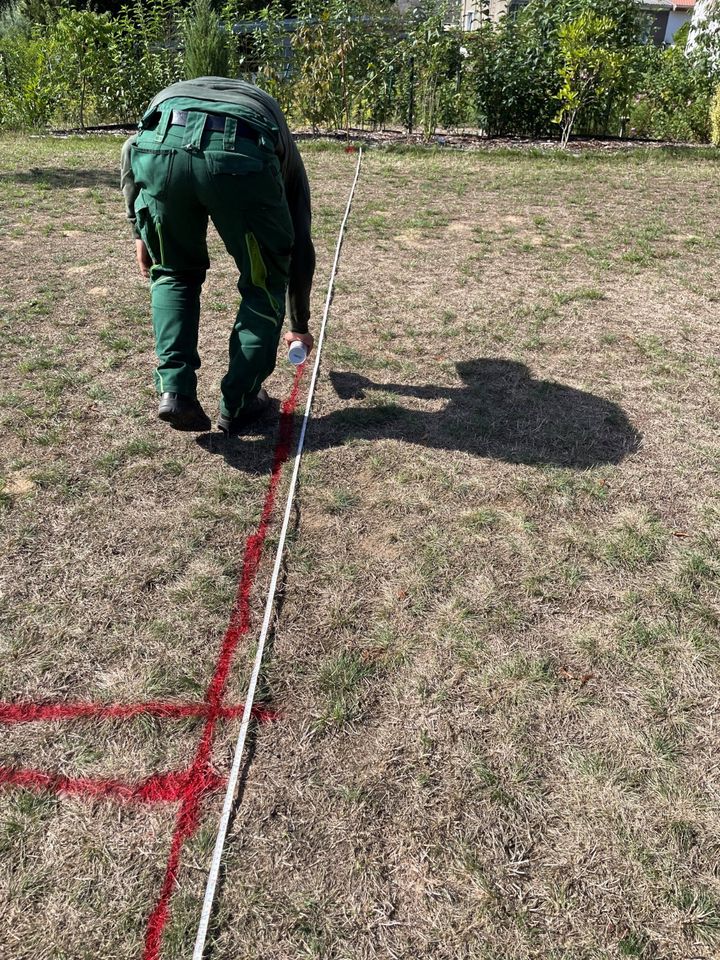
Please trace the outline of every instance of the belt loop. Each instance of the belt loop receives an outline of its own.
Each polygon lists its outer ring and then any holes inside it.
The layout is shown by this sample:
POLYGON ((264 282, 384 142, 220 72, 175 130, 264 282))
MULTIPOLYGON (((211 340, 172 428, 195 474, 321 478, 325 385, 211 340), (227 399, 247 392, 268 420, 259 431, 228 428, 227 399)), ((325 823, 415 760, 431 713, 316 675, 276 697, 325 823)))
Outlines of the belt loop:
POLYGON ((188 112, 185 130, 185 140, 182 148, 192 151, 200 150, 203 134, 208 117, 208 113, 192 110, 188 112))
POLYGON ((161 116, 155 131, 155 139, 158 143, 162 143, 165 137, 166 133, 171 121, 173 111, 171 107, 164 106, 161 112, 161 116))
POLYGON ((231 151, 235 150, 235 145, 238 123, 236 118, 230 116, 226 116, 224 130, 223 149, 226 151, 231 151))

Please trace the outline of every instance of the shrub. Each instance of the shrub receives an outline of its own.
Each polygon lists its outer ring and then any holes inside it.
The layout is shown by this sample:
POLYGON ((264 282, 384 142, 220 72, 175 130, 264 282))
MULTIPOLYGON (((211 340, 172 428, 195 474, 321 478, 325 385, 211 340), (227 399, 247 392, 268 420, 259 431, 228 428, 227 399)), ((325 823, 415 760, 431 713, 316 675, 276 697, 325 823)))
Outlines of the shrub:
POLYGON ((403 50, 394 41, 396 37, 396 16, 379 0, 332 0, 322 3, 317 0, 303 0, 298 7, 300 24, 293 37, 293 84, 298 118, 317 127, 324 126, 347 130, 352 123, 360 121, 383 122, 391 110, 389 99, 396 88, 394 70, 403 63, 403 50))
POLYGON ((107 116, 119 121, 132 122, 139 118, 150 100, 162 89, 180 78, 182 71, 182 56, 179 46, 179 0, 136 0, 131 4, 122 7, 116 18, 116 29, 111 50, 112 68, 112 100, 103 105, 107 116))
POLYGON ((460 51, 462 36, 459 31, 446 28, 442 11, 436 8, 428 15, 417 16, 410 20, 406 50, 406 61, 412 57, 414 80, 415 119, 419 120, 425 139, 430 137, 438 126, 449 128, 460 125, 465 121, 467 112, 462 83, 463 59, 460 51))
POLYGON ((709 137, 709 116, 712 85, 706 73, 694 59, 687 56, 682 45, 676 44, 666 49, 646 48, 642 51, 643 79, 630 111, 630 134, 637 136, 685 142, 707 142, 709 137))
POLYGON ((57 19, 50 29, 51 54, 48 58, 51 68, 51 84, 56 102, 55 112, 62 119, 66 118, 81 128, 85 127, 89 112, 98 116, 103 95, 108 93, 107 84, 112 84, 112 65, 111 50, 116 27, 109 14, 99 14, 89 10, 74 10, 64 6, 60 11, 57 19))
POLYGON ((534 136, 550 133, 557 118, 557 102, 561 103, 561 115, 584 132, 604 132, 617 125, 617 119, 624 110, 636 80, 633 53, 642 38, 644 21, 635 0, 532 0, 515 17, 505 17, 497 26, 485 23, 471 40, 472 71, 479 122, 489 135, 513 134, 534 136), (584 91, 580 82, 580 73, 592 60, 593 79, 584 91))
POLYGON ((52 43, 31 31, 26 35, 6 35, 0 38, 0 126, 16 129, 34 128, 48 124, 55 105, 53 89, 50 83, 50 67, 48 57, 52 52, 52 43))
POLYGON ((561 83, 560 89, 555 96, 561 106, 554 120, 562 126, 561 144, 566 146, 579 113, 607 103, 614 88, 622 82, 626 68, 623 53, 613 49, 611 45, 614 23, 609 17, 601 17, 590 11, 586 11, 559 29, 559 49, 561 64, 558 73, 561 83))
POLYGON ((720 146, 720 84, 717 88, 711 104, 710 114, 711 140, 715 146, 720 146))

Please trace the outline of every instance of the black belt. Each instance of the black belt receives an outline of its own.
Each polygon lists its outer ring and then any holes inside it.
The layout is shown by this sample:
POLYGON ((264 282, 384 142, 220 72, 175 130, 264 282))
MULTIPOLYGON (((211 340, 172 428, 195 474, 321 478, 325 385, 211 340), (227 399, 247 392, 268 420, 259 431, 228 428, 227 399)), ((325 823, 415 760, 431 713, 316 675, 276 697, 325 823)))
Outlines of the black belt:
MULTIPOLYGON (((205 123, 205 129, 212 131, 223 132, 225 128, 226 115, 208 114, 205 123)), ((240 119, 232 118, 236 119, 237 129, 237 136, 250 139, 257 142, 259 132, 240 119)), ((171 121, 171 125, 182 126, 186 126, 188 121, 189 111, 185 110, 173 110, 171 121)))

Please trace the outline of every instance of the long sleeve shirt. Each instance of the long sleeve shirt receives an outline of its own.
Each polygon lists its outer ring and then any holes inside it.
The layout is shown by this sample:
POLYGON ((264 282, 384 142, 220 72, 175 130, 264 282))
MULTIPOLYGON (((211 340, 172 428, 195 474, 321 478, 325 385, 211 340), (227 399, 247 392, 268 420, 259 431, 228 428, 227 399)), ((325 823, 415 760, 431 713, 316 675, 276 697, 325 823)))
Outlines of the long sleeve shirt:
MULTIPOLYGON (((215 77, 204 77, 175 83, 161 91, 153 100, 146 111, 144 119, 150 117, 163 102, 171 98, 190 98, 222 106, 221 112, 234 115, 255 127, 270 132, 274 138, 295 235, 289 272, 288 301, 291 329, 299 333, 307 333, 310 310, 309 303, 315 264, 315 252, 311 237, 311 204, 309 183, 302 159, 277 101, 264 91, 245 81, 215 77)), ((121 157, 121 188, 124 196, 127 216, 137 237, 134 206, 139 190, 133 178, 130 159, 130 149, 136 138, 132 136, 123 145, 121 157)))

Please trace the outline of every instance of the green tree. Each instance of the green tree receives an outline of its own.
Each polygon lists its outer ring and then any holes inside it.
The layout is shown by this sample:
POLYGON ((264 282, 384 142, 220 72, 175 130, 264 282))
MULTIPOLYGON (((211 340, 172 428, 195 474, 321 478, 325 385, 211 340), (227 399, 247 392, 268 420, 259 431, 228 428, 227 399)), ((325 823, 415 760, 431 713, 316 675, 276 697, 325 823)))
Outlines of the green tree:
POLYGON ((111 81, 106 88, 105 115, 120 121, 134 121, 139 117, 155 94, 182 76, 182 56, 179 45, 180 0, 135 0, 122 8, 115 20, 116 29, 111 50, 112 66, 111 81))
POLYGON ((464 36, 458 29, 449 29, 446 24, 445 4, 437 4, 423 12, 415 11, 411 21, 406 44, 407 58, 412 57, 415 76, 417 113, 426 139, 432 136, 438 126, 449 127, 456 126, 464 120, 466 103, 463 94, 462 76, 464 63, 460 50, 464 36))
POLYGON ((304 117, 316 128, 324 125, 337 129, 349 130, 353 91, 353 57, 358 38, 353 16, 357 16, 358 9, 347 0, 331 0, 322 4, 312 0, 303 0, 298 7, 300 24, 294 36, 293 45, 298 71, 296 83, 299 109, 304 117))
POLYGON ((586 98, 584 107, 575 114, 574 123, 590 131, 607 131, 618 114, 626 111, 636 78, 634 53, 641 43, 647 22, 635 0, 531 0, 518 14, 502 18, 498 24, 486 23, 465 41, 469 51, 469 87, 474 94, 478 121, 488 134, 510 134, 535 136, 551 132, 557 112, 558 98, 566 81, 568 40, 562 40, 562 32, 582 15, 599 17, 613 25, 608 29, 603 44, 612 57, 623 52, 625 71, 603 98, 586 98))
POLYGON ((253 79, 265 90, 277 99, 286 114, 290 112, 294 87, 289 81, 292 65, 290 34, 285 28, 286 11, 280 0, 272 0, 268 5, 257 12, 252 32, 246 35, 246 42, 237 63, 238 70, 253 79))
POLYGON ((42 36, 40 28, 31 24, 16 6, 5 9, 0 16, 0 127, 21 128, 30 128, 47 125, 56 102, 51 77, 54 44, 51 37, 42 36))
POLYGON ((612 47, 612 35, 616 24, 608 17, 601 17, 591 11, 584 11, 575 19, 561 27, 558 32, 560 66, 559 70, 560 88, 554 97, 561 105, 554 119, 562 128, 561 145, 566 146, 580 111, 607 102, 615 87, 621 83, 628 68, 625 53, 612 47))
POLYGON ((229 69, 229 49, 227 32, 214 9, 210 0, 195 0, 183 19, 181 31, 184 58, 183 67, 186 80, 201 76, 226 76, 229 69))
POLYGON ((112 68, 111 50, 116 27, 108 14, 98 14, 88 10, 75 10, 63 6, 50 32, 53 51, 52 66, 52 79, 59 113, 81 128, 85 128, 88 110, 97 105, 100 93, 111 74, 112 68))
POLYGON ((630 111, 630 130, 637 136, 688 142, 692 141, 705 142, 709 139, 709 118, 710 104, 714 89, 713 80, 693 57, 688 57, 683 44, 679 43, 665 49, 649 47, 643 48, 641 56, 642 77, 630 111))

